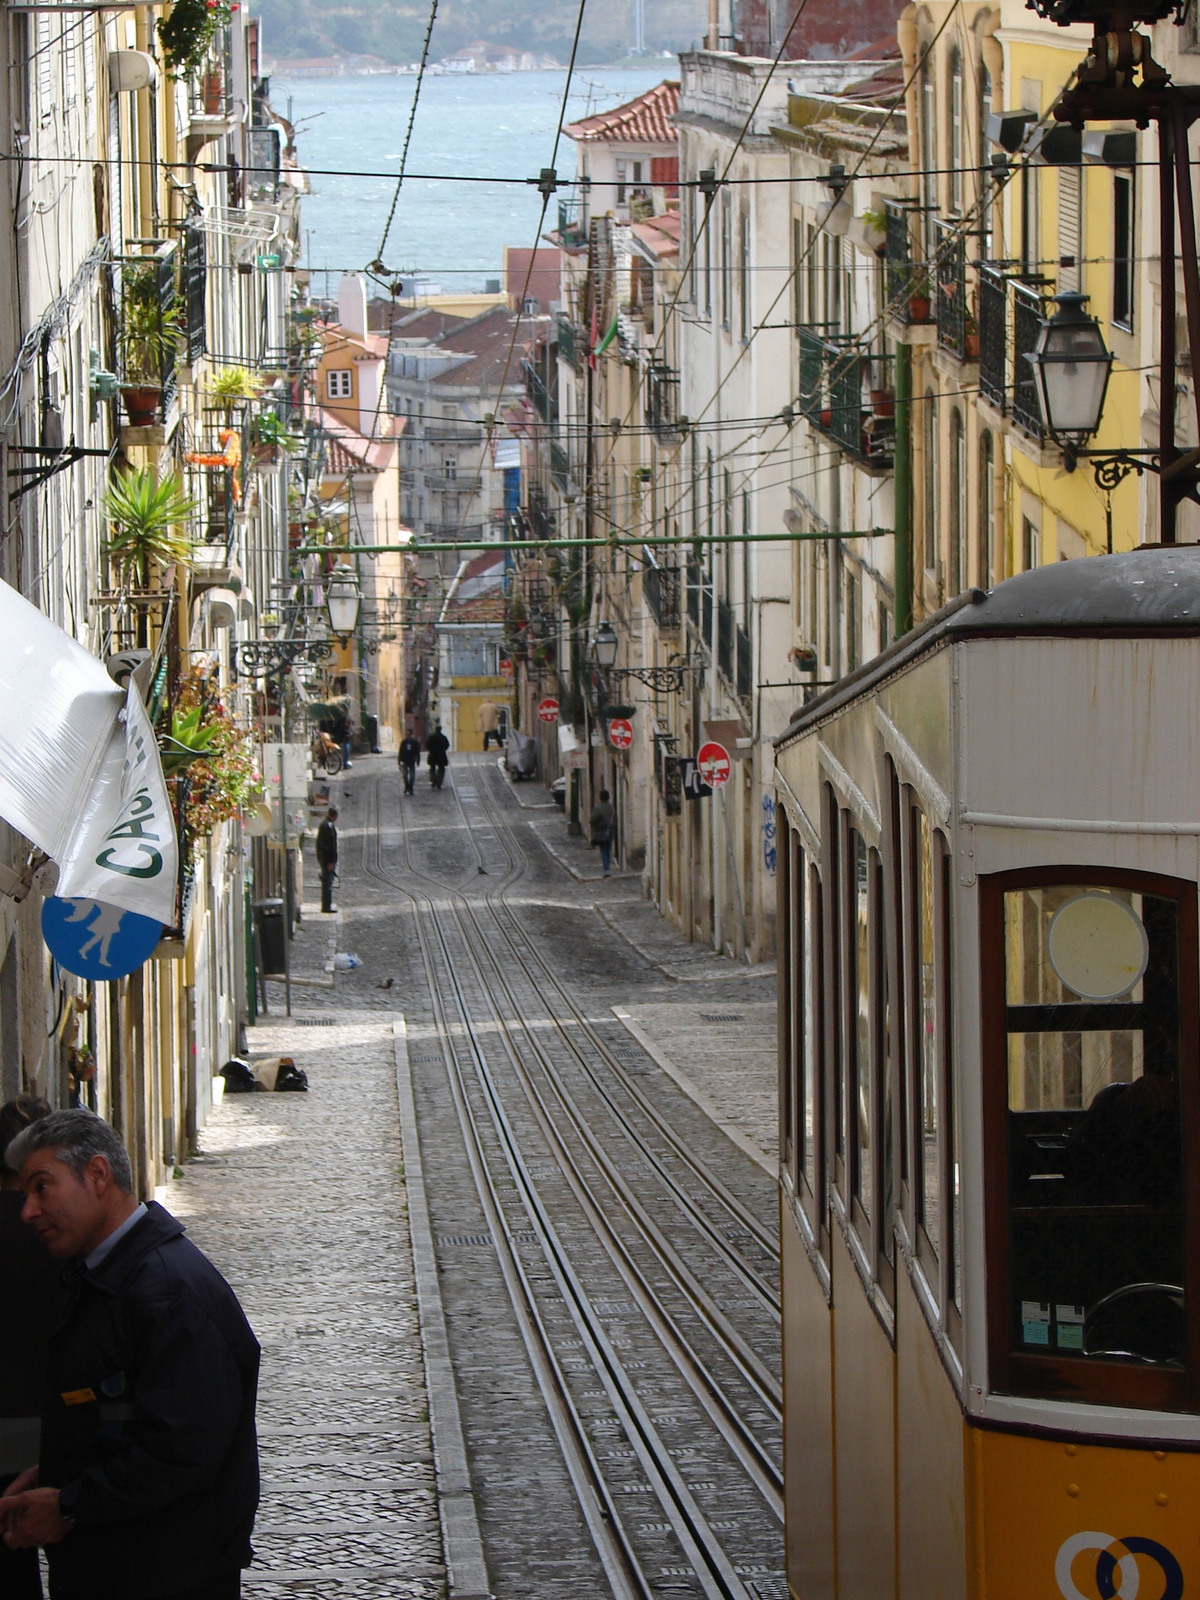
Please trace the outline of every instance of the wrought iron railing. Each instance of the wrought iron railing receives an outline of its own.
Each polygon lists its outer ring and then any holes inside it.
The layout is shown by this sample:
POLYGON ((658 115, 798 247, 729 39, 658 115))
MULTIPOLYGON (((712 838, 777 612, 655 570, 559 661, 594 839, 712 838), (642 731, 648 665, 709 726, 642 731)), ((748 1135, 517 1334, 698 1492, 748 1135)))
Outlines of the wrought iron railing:
POLYGON ((552 413, 550 394, 545 383, 532 362, 526 360, 523 364, 527 397, 543 421, 550 422, 552 413))
POLYGON ((664 362, 656 360, 650 363, 646 376, 646 411, 647 423, 655 437, 662 442, 674 440, 678 436, 679 426, 678 399, 679 395, 679 374, 664 362))
POLYGON ((118 372, 131 424, 166 423, 178 386, 177 364, 183 351, 184 325, 177 290, 178 248, 173 241, 148 241, 145 254, 115 258, 118 313, 118 372))
POLYGON ((552 478, 559 489, 565 493, 568 487, 570 466, 568 453, 555 439, 550 440, 550 469, 552 478))
POLYGON ((680 610, 680 573, 676 566, 659 566, 648 548, 643 548, 643 595, 647 607, 660 629, 675 629, 679 626, 680 610))
POLYGON ((1043 320, 1043 303, 1041 290, 1038 286, 1014 281, 1012 285, 1013 301, 1013 360, 1011 416, 1015 424, 1040 443, 1045 435, 1036 393, 1033 369, 1026 357, 1034 349, 1043 320))
POLYGON ((892 386, 892 358, 886 355, 865 355, 852 340, 823 338, 810 328, 800 328, 800 406, 809 423, 835 441, 841 449, 865 465, 886 470, 892 466, 894 450, 894 394, 892 386), (869 391, 869 400, 864 402, 864 387, 869 391))
POLYGON ((825 351, 825 341, 822 335, 812 328, 802 326, 798 331, 799 353, 799 404, 802 414, 811 421, 818 422, 823 405, 822 385, 825 351))
POLYGON ((938 218, 935 223, 936 259, 936 316, 939 345, 961 359, 965 356, 966 317, 966 247, 959 221, 938 218))
POLYGON ((1007 283, 1002 269, 997 264, 980 265, 978 302, 979 350, 979 390, 982 397, 992 403, 1003 414, 1007 409, 1006 373, 1007 307, 1007 283))
POLYGON ((560 315, 557 324, 557 341, 559 357, 567 362, 576 373, 582 373, 586 355, 586 340, 583 330, 565 316, 560 315))
POLYGON ((885 263, 888 313, 894 320, 907 324, 923 324, 931 321, 930 288, 925 264, 914 257, 912 249, 912 224, 915 208, 900 201, 884 200, 886 223, 885 263))

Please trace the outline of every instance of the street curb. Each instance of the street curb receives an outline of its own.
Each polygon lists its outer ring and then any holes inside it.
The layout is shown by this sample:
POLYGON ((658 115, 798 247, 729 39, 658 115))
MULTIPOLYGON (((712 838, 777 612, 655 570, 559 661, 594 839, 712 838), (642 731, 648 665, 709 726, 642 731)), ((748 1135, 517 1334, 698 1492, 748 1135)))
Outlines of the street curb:
POLYGON ((466 1455, 458 1398, 450 1356, 427 1201, 408 1054, 405 1017, 396 1014, 392 1020, 393 1042, 410 1233, 425 1372, 448 1594, 455 1600, 490 1600, 488 1576, 466 1455))
POLYGON ((719 1109, 664 1053, 621 1006, 612 1006, 612 1013, 655 1062, 675 1083, 727 1136, 736 1146, 762 1169, 774 1182, 778 1180, 778 1168, 766 1155, 759 1146, 726 1117, 719 1109))

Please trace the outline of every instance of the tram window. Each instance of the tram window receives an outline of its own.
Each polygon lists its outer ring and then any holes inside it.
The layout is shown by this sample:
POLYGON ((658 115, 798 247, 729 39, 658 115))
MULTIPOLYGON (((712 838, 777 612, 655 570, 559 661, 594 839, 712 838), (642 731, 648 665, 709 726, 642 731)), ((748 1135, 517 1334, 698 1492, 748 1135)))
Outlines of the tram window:
POLYGON ((826 833, 829 854, 828 889, 829 938, 828 942, 829 1012, 830 1024, 828 1038, 831 1073, 830 1093, 832 1098, 834 1181, 840 1184, 845 1153, 844 1132, 842 1020, 842 967, 843 891, 841 870, 842 850, 841 828, 843 818, 831 791, 827 788, 826 833))
MULTIPOLYGON (((893 1270, 895 1263, 895 1242, 894 1231, 896 1204, 895 1141, 893 1115, 893 1098, 896 1079, 892 1057, 893 1025, 891 1006, 891 989, 886 952, 879 947, 877 980, 881 997, 882 1045, 879 1073, 881 1081, 879 1135, 881 1146, 881 1204, 879 1248, 884 1262, 893 1270)), ((877 908, 877 926, 882 928, 884 916, 884 878, 882 860, 873 852, 875 904, 877 908)))
POLYGON ((900 784, 890 756, 887 761, 891 809, 891 919, 888 931, 889 959, 885 965, 885 977, 891 989, 891 975, 894 971, 899 979, 895 994, 889 993, 888 1012, 889 1035, 894 1044, 895 1060, 891 1042, 887 1052, 890 1076, 894 1076, 898 1107, 898 1125, 900 1130, 897 1204, 905 1205, 908 1176, 907 1145, 906 1016, 907 1012, 903 979, 903 913, 904 901, 902 856, 903 812, 900 784))
POLYGON ((917 1221, 935 1260, 940 1252, 939 1105, 935 934, 936 926, 933 835, 928 820, 918 806, 912 809, 914 1001, 914 1019, 916 1027, 916 1111, 918 1119, 915 1144, 917 1221))
POLYGON ((820 1118, 820 1087, 818 1077, 818 1064, 823 1058, 823 1032, 821 1022, 820 987, 823 962, 822 889, 817 869, 812 867, 809 876, 809 925, 813 934, 808 946, 809 968, 805 976, 807 992, 811 998, 812 1035, 810 1047, 806 1054, 802 1090, 802 1127, 803 1173, 815 1211, 813 1220, 816 1225, 824 1198, 824 1175, 821 1163, 822 1133, 820 1118))
POLYGON ((850 951, 852 969, 847 981, 847 1000, 855 1007, 848 1032, 854 1062, 850 1074, 853 1151, 852 1195, 861 1211, 855 1219, 864 1241, 869 1240, 872 1205, 871 1093, 874 1064, 871 1031, 870 992, 873 961, 870 881, 872 864, 877 858, 856 831, 849 829, 850 857, 854 871, 854 899, 850 951))
POLYGON ((1077 882, 1012 888, 1002 895, 1003 1007, 1003 1053, 993 1056, 1007 1105, 1006 1188, 1007 1304, 994 1312, 994 1338, 1007 1323, 1006 1386, 1019 1392, 1065 1395, 1157 1406, 1179 1403, 1186 1352, 1182 1062, 1185 1020, 1191 1038, 1195 1011, 1194 908, 1171 895, 1121 885, 1077 882), (1181 912, 1187 915, 1189 959, 1181 961, 1181 912))
POLYGON ((796 955, 796 920, 794 915, 792 867, 794 834, 780 808, 781 818, 778 829, 777 913, 781 940, 778 963, 779 1059, 779 1127, 781 1164, 786 1171, 794 1172, 794 1080, 797 1049, 791 997, 795 987, 796 955))
POLYGON ((788 881, 791 925, 789 991, 791 1058, 791 1070, 788 1094, 788 1133, 794 1175, 803 1170, 805 1132, 799 1113, 807 1057, 805 972, 807 948, 804 895, 805 885, 805 860, 798 833, 790 829, 788 881))

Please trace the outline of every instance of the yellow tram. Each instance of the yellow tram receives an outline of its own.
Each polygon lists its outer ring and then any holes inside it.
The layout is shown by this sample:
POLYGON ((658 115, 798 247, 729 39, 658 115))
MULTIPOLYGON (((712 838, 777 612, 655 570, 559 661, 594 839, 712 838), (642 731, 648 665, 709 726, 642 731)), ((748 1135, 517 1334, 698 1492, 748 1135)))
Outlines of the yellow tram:
POLYGON ((955 602, 860 671, 799 710, 777 745, 781 1180, 787 1566, 790 1590, 800 1600, 1175 1600, 1200 1593, 1200 1049, 1197 887, 1200 876, 1200 548, 1155 547, 1036 570, 955 602))

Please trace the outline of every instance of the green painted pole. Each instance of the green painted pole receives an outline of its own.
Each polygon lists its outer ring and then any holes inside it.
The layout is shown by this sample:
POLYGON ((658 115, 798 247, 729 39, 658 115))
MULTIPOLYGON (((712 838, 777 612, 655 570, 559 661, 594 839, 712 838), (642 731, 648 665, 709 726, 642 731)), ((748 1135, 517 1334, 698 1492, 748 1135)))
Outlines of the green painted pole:
MULTIPOLYGON (((819 532, 715 535, 700 535, 695 538, 629 537, 540 540, 440 542, 352 546, 355 553, 372 555, 396 553, 417 555, 428 553, 478 552, 505 549, 515 552, 555 549, 666 547, 708 543, 713 545, 779 542, 825 542, 844 539, 892 537, 894 530, 882 528, 860 530, 840 530, 819 532)), ((323 546, 301 546, 295 554, 337 555, 345 552, 345 547, 323 546)))
POLYGON ((898 638, 908 632, 913 625, 912 466, 912 382, 911 349, 907 344, 897 344, 895 358, 895 411, 894 470, 895 530, 894 561, 895 633, 898 638))

